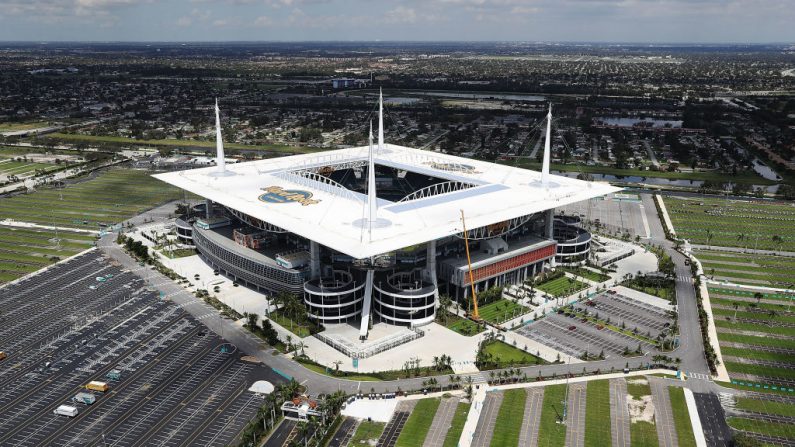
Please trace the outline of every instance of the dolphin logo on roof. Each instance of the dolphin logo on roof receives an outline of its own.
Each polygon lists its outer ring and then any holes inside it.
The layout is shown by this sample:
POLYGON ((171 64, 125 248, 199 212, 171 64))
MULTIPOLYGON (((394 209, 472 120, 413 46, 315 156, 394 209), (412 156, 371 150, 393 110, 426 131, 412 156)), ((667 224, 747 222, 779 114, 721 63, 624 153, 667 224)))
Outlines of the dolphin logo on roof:
POLYGON ((257 198, 263 202, 276 204, 296 202, 301 204, 302 206, 306 206, 319 203, 320 199, 312 199, 313 194, 311 192, 302 190, 286 190, 279 186, 271 186, 261 189, 266 192, 257 198))

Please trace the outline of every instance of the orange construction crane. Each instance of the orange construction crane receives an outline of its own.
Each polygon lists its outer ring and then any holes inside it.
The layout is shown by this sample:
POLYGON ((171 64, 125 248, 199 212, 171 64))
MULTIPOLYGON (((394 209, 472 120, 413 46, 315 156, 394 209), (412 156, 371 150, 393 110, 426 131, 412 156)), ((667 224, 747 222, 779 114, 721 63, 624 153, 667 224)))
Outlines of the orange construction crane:
POLYGON ((474 309, 472 316, 473 320, 479 321, 480 319, 477 300, 476 290, 474 282, 471 261, 470 252, 468 242, 468 233, 466 227, 463 208, 461 211, 461 219, 463 227, 463 232, 468 265, 470 285, 473 299, 474 309))

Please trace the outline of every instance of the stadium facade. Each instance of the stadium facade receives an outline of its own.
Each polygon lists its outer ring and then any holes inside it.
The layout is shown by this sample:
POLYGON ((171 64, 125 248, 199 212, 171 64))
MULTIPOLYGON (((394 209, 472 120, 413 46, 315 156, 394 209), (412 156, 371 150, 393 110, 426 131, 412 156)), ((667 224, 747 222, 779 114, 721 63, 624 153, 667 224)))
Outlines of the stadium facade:
POLYGON ((376 143, 370 130, 370 144, 366 146, 225 165, 216 104, 218 166, 155 175, 158 179, 205 198, 206 202, 176 221, 179 238, 193 244, 206 262, 243 284, 269 294, 288 292, 302 297, 309 317, 320 324, 351 323, 359 327, 360 338, 365 338, 372 321, 414 327, 433 322, 440 292, 463 302, 469 299, 472 279, 477 290, 518 283, 541 272, 546 263, 584 259, 590 247, 590 235, 573 221, 554 217, 554 208, 618 191, 608 184, 589 182, 549 174, 551 110, 547 120, 547 135, 541 172, 385 143, 381 102, 376 143), (471 255, 471 276, 465 248, 464 221, 471 255))

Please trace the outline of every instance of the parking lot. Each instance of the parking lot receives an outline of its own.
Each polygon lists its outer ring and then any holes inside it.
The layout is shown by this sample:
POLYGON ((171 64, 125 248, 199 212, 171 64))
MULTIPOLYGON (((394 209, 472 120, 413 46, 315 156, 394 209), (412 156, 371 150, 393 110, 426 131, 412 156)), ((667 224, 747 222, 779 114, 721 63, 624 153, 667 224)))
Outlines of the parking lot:
POLYGON ((603 350, 605 358, 617 357, 622 355, 626 349, 633 351, 637 349, 639 342, 644 352, 651 349, 652 345, 629 336, 605 328, 599 329, 599 325, 560 314, 552 314, 540 320, 535 321, 516 329, 517 333, 551 348, 576 358, 582 358, 587 351, 590 356, 599 355, 603 350))
POLYGON ((264 398, 247 390, 254 380, 278 381, 270 370, 259 365, 242 362, 236 348, 211 332, 177 305, 163 299, 136 276, 113 265, 95 250, 44 271, 19 283, 0 288, 0 310, 4 324, 0 333, 0 349, 8 353, 0 373, 0 445, 109 445, 122 446, 145 445, 228 445, 232 442, 255 413, 264 398), (79 413, 73 417, 53 414, 56 407, 66 404, 76 407, 79 413), (96 400, 93 404, 75 403, 71 399, 79 392, 90 392, 96 400), (93 380, 109 383, 107 392, 85 390, 84 385, 93 380), (111 370, 120 374, 116 381, 109 377, 111 370))
POLYGON ((605 320, 609 319, 611 323, 619 326, 623 325, 629 329, 637 328, 638 332, 645 335, 650 333, 650 338, 655 338, 670 326, 671 319, 664 309, 628 297, 614 291, 602 293, 591 299, 573 306, 580 312, 588 311, 591 315, 598 315, 599 319, 605 320))

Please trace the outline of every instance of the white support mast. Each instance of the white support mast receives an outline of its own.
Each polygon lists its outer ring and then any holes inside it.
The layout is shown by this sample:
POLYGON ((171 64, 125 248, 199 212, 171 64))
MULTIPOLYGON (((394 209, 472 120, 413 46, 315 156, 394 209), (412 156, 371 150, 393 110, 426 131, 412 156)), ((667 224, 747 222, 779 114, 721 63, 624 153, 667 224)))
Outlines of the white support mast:
POLYGON ((383 102, 382 91, 383 90, 379 89, 379 112, 378 135, 378 152, 382 155, 384 152, 384 137, 383 114, 383 102))
POLYGON ((368 210, 368 231, 370 242, 372 239, 372 230, 373 226, 376 222, 377 216, 377 200, 376 193, 375 170, 373 143, 372 121, 370 124, 369 143, 368 175, 368 186, 367 190, 368 210))
POLYGON ((216 97, 215 111, 216 121, 216 132, 217 154, 216 159, 217 171, 219 175, 225 175, 225 160, 220 121, 219 112, 218 101, 216 97))
POLYGON ((546 187, 548 183, 549 171, 550 167, 551 147, 551 135, 552 107, 550 102, 549 111, 547 117, 547 126, 545 143, 543 157, 541 176, 542 186, 546 187))

